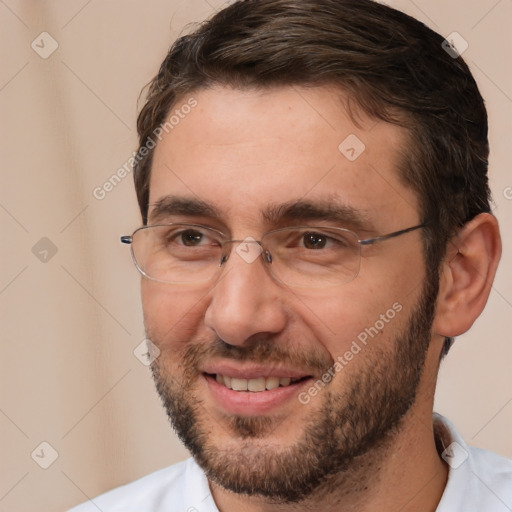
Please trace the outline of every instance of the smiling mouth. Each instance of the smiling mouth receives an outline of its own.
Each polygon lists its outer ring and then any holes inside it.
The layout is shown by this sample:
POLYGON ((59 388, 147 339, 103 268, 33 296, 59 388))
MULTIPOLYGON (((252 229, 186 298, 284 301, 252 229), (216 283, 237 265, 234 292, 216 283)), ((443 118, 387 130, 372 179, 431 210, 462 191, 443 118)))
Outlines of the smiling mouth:
POLYGON ((225 387, 232 390, 242 392, 258 392, 269 391, 281 387, 287 387, 297 383, 301 382, 310 378, 310 376, 306 376, 298 378, 282 377, 273 376, 267 377, 262 377, 246 379, 242 378, 231 377, 227 375, 215 374, 207 374, 205 375, 216 380, 216 382, 225 387))

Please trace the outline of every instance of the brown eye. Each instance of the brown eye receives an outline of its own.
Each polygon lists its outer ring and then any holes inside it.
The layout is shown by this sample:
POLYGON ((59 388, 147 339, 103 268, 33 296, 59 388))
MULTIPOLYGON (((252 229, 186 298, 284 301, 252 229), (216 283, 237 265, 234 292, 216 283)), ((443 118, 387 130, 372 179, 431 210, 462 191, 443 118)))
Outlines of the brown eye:
POLYGON ((188 246, 195 246, 200 244, 203 238, 203 234, 197 231, 193 230, 183 231, 180 235, 180 239, 183 245, 188 246))
POLYGON ((320 233, 311 232, 304 234, 303 239, 304 246, 308 249, 322 249, 326 247, 327 241, 327 236, 320 233))

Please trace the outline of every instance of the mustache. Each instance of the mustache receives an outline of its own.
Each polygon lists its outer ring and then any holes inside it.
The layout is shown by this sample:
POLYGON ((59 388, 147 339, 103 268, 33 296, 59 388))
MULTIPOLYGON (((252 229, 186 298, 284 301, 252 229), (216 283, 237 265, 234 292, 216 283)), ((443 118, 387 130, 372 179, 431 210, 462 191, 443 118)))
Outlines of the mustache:
POLYGON ((196 342, 186 347, 182 360, 184 368, 191 371, 196 370, 204 363, 213 359, 218 359, 242 362, 248 362, 271 366, 276 365, 292 367, 313 375, 317 374, 321 375, 325 370, 333 365, 334 361, 328 353, 321 353, 317 350, 311 349, 300 349, 292 344, 288 344, 265 337, 258 337, 243 345, 232 345, 219 338, 209 341, 196 342))

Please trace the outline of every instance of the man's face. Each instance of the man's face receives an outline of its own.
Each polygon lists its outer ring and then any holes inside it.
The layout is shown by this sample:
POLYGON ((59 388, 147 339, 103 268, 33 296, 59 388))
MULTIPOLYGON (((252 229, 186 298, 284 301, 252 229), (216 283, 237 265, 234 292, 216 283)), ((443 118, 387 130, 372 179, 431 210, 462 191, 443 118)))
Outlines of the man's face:
MULTIPOLYGON (((147 335, 162 351, 153 366, 157 387, 180 436, 213 481, 231 490, 293 501, 303 498, 329 474, 349 469, 353 459, 384 442, 418 397, 416 393, 428 344, 434 290, 424 286, 425 274, 420 230, 363 248, 359 274, 350 283, 328 287, 302 288, 288 286, 273 278, 260 257, 248 263, 236 250, 236 243, 217 281, 184 285, 166 284, 142 279, 142 298, 147 335), (271 390, 254 391, 230 389, 234 387, 271 390)), ((420 224, 416 195, 400 183, 397 172, 399 152, 407 142, 401 128, 362 117, 357 128, 343 109, 341 92, 328 88, 279 88, 264 92, 234 90, 218 87, 193 93, 198 105, 164 137, 155 150, 150 187, 149 223, 183 222, 206 225, 226 233, 231 239, 260 238, 269 229, 292 226, 332 226, 353 228, 362 239, 420 224), (352 212, 345 220, 320 214, 328 206, 352 212), (166 202, 169 208, 156 218, 154 204, 166 202)))

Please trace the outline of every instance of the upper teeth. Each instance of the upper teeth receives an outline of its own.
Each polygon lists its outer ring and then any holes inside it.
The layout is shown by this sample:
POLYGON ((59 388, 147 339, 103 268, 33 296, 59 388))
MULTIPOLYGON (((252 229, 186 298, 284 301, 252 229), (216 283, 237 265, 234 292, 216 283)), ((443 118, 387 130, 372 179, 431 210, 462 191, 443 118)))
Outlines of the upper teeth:
POLYGON ((280 378, 278 377, 270 377, 264 378, 264 377, 248 379, 236 378, 217 374, 216 377, 217 382, 231 389, 238 391, 249 391, 256 392, 274 389, 280 386, 288 386, 291 382, 291 378, 287 377, 280 378))

